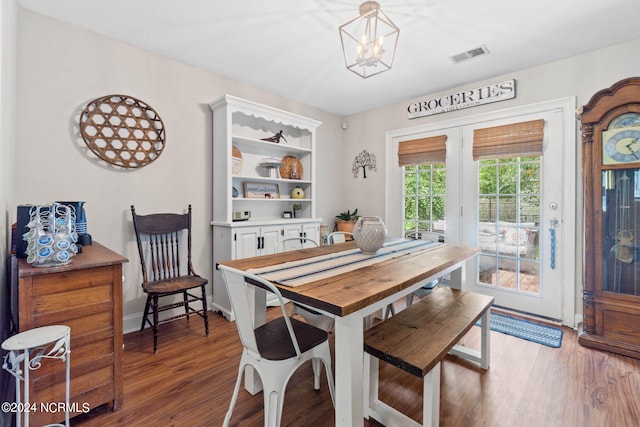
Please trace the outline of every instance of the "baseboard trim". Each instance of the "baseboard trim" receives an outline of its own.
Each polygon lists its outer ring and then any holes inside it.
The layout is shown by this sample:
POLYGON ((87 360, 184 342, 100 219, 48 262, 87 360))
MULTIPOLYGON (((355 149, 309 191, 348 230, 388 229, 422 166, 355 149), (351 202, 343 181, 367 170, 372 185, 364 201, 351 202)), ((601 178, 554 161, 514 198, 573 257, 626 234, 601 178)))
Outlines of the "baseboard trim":
POLYGON ((233 311, 230 310, 215 303, 216 302, 211 302, 210 306, 212 311, 220 313, 226 320, 231 321, 235 321, 235 317, 233 311))

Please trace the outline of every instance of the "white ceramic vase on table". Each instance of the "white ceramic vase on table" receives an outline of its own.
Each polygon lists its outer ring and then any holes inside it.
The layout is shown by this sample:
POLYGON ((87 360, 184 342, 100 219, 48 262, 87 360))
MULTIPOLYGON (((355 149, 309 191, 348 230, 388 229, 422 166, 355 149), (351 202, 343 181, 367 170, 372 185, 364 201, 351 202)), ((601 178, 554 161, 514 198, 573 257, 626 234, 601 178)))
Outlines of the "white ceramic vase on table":
POLYGON ((366 254, 374 254, 383 246, 387 232, 385 225, 380 217, 369 217, 364 216, 359 217, 353 229, 353 237, 361 251, 366 254))

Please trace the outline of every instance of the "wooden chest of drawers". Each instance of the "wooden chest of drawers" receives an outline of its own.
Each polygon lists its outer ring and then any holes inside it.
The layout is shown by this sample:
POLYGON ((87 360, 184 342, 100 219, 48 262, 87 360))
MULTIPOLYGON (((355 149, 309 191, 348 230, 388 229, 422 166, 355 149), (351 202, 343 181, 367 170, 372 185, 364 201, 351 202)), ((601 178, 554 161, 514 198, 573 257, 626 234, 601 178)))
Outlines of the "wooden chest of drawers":
MULTIPOLYGON (((129 260, 95 242, 90 246, 85 246, 82 253, 77 255, 69 265, 58 267, 33 267, 21 258, 18 263, 19 332, 47 325, 62 324, 71 327, 71 372, 70 395, 71 406, 81 411, 107 403, 115 410, 123 404, 122 363, 123 341, 122 318, 122 264, 129 260)), ((64 364, 46 360, 39 369, 31 373, 31 402, 42 403, 64 402, 64 385, 65 377, 64 364)), ((34 426, 62 421, 64 414, 36 412, 30 416, 34 426)), ((80 412, 71 412, 72 417, 80 412)))

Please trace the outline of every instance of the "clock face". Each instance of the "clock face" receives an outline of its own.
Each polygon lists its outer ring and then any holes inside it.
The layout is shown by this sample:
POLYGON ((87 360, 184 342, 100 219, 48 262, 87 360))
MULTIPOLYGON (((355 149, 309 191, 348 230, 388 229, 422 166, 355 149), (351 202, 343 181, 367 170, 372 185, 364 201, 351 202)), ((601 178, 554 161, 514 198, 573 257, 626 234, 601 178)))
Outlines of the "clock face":
POLYGON ((603 164, 607 165, 616 164, 622 164, 640 162, 640 114, 634 113, 627 113, 617 117, 612 121, 607 130, 602 132, 603 150, 602 148, 603 160, 603 164))

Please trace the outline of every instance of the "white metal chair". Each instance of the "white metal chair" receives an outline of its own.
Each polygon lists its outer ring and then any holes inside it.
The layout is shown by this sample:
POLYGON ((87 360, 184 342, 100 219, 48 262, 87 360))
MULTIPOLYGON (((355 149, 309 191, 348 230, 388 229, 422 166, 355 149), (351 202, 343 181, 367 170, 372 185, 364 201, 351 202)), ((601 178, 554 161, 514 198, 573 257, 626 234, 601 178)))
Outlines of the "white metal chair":
POLYGON ((349 232, 331 232, 327 237, 327 241, 329 245, 345 242, 347 236, 353 239, 353 233, 349 232))
POLYGON ((420 239, 422 240, 438 242, 443 243, 448 243, 448 239, 445 234, 438 232, 429 232, 423 231, 421 232, 420 233, 420 239))
POLYGON ((16 415, 16 427, 30 427, 29 414, 33 404, 30 404, 30 372, 39 369, 44 359, 57 359, 66 363, 65 378, 65 419, 64 424, 51 424, 47 426, 64 426, 69 427, 70 368, 70 327, 63 325, 51 325, 28 330, 12 336, 5 340, 2 344, 2 349, 8 351, 1 367, 15 377, 16 401, 18 411, 16 415), (25 386, 21 392, 21 382, 25 386))
POLYGON ((277 241, 274 248, 274 252, 277 253, 301 249, 307 247, 315 247, 319 246, 315 240, 305 237, 289 237, 277 241))
MULTIPOLYGON (((301 316, 306 322, 326 331, 330 332, 333 330, 334 320, 333 318, 311 310, 292 302, 291 305, 290 317, 297 315, 301 316)), ((300 249, 304 247, 317 247, 318 243, 312 239, 304 237, 292 237, 279 240, 275 245, 275 252, 278 253, 285 252, 289 250, 293 250, 300 249)))
MULTIPOLYGON (((334 404, 334 385, 332 373, 330 349, 327 332, 314 326, 290 317, 286 312, 285 301, 276 286, 258 276, 225 266, 220 264, 219 269, 224 280, 236 318, 236 323, 243 347, 238 375, 230 405, 222 425, 228 427, 238 395, 244 370, 247 365, 252 366, 257 371, 263 386, 265 421, 265 426, 279 426, 287 383, 292 374, 303 364, 310 359, 314 365, 324 364, 331 397, 334 404), (253 293, 248 290, 254 287, 259 287, 275 294, 284 315, 256 328, 253 324, 253 293)), ((319 390, 319 373, 314 368, 314 388, 319 390)))

